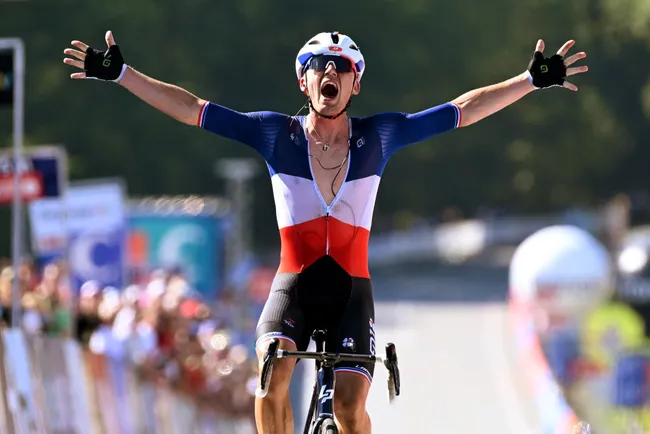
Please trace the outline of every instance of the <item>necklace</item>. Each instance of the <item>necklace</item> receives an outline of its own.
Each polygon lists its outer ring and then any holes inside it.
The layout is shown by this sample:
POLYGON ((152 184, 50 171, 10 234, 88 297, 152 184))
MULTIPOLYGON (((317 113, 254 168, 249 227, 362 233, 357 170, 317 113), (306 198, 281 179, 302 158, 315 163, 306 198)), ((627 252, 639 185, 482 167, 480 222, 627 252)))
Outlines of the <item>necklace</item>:
MULTIPOLYGON (((315 159, 319 165, 323 170, 337 170, 331 185, 331 191, 333 196, 337 196, 334 190, 335 183, 343 168, 344 164, 348 161, 350 154, 350 132, 348 135, 348 147, 347 152, 343 160, 339 165, 332 167, 325 167, 321 162, 319 158, 309 152, 309 145, 307 152, 308 156, 315 159)), ((314 132, 318 139, 322 144, 322 151, 328 151, 329 147, 329 143, 324 142, 314 127, 314 132)), ((335 138, 341 127, 340 125, 339 127, 332 136, 331 139, 335 138)), ((349 119, 347 123, 349 130, 350 128, 349 119)))
MULTIPOLYGON (((346 155, 341 163, 333 167, 325 167, 322 163, 318 157, 312 154, 308 150, 308 156, 315 159, 323 170, 338 170, 337 174, 335 178, 336 178, 342 169, 343 165, 345 164, 349 157, 350 150, 349 143, 350 139, 348 137, 348 149, 346 155)), ((326 152, 329 148, 329 144, 326 142, 324 142, 314 127, 314 132, 318 139, 322 144, 322 150, 326 152)), ((340 129, 342 127, 340 126, 331 138, 334 138, 340 129)), ((349 127, 349 121, 348 123, 348 129, 349 127)))
MULTIPOLYGON (((313 133, 317 136, 318 141, 322 143, 322 150, 324 151, 328 151, 330 147, 329 143, 323 140, 319 133, 317 131, 314 125, 312 124, 313 129, 313 133)), ((340 130, 343 124, 342 123, 332 135, 330 138, 330 142, 334 139, 340 130)))

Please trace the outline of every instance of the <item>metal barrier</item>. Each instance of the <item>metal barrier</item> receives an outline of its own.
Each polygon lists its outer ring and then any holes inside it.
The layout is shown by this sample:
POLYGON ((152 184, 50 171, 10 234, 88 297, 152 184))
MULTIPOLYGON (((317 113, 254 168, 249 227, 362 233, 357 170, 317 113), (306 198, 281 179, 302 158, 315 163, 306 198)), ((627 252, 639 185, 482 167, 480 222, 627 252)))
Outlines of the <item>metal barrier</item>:
POLYGON ((16 329, 3 331, 0 344, 0 432, 11 434, 255 434, 255 430, 252 418, 236 419, 202 406, 198 402, 167 386, 144 379, 133 367, 123 362, 83 351, 75 341, 43 336, 29 336, 16 329))

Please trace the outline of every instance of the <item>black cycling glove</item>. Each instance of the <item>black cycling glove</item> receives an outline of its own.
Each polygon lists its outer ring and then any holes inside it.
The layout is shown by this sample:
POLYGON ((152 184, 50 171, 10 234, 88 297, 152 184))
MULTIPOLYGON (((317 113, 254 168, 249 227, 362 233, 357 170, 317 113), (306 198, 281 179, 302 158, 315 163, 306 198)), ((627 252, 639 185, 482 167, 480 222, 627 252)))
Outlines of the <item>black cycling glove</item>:
POLYGON ((533 54, 528 66, 528 71, 530 75, 532 84, 537 88, 546 88, 554 86, 562 86, 565 80, 567 71, 567 67, 565 66, 563 57, 558 54, 555 54, 549 58, 546 58, 540 51, 535 51, 533 54))
POLYGON ((120 81, 126 69, 126 65, 123 58, 118 45, 113 45, 105 51, 100 51, 89 47, 86 51, 86 57, 84 63, 84 68, 87 78, 116 82, 120 81))

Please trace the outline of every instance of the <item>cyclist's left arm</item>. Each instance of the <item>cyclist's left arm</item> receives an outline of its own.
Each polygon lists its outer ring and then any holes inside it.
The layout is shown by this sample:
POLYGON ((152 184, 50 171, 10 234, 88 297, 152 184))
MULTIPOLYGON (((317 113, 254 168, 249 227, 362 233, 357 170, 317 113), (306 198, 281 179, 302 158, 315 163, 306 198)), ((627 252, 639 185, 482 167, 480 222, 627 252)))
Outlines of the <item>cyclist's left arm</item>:
POLYGON ((528 74, 525 73, 500 83, 470 91, 449 102, 415 113, 400 113, 396 112, 379 114, 374 116, 375 125, 383 144, 384 155, 388 157, 398 150, 408 145, 423 141, 447 131, 473 124, 495 113, 512 104, 535 89, 529 80, 528 74))
POLYGON ((464 127, 477 122, 505 108, 514 103, 529 93, 535 90, 529 79, 529 74, 526 72, 512 78, 496 84, 472 90, 458 97, 452 101, 462 112, 462 121, 459 126, 464 127))
POLYGON ((273 153, 275 137, 283 126, 287 116, 283 114, 268 111, 246 112, 240 112, 206 100, 198 117, 198 125, 204 129, 226 138, 240 142, 249 146, 257 151, 267 162, 273 153))
POLYGON ((458 106, 451 101, 416 113, 391 112, 376 114, 370 118, 381 141, 384 158, 388 158, 401 148, 414 144, 459 127, 462 123, 463 114, 458 106))

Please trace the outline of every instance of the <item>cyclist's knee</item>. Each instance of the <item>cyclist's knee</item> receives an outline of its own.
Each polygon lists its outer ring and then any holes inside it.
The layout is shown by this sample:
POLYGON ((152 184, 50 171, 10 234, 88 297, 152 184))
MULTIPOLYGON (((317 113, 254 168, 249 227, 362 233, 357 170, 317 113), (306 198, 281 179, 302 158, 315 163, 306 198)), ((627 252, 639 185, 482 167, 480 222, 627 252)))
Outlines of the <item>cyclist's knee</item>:
MULTIPOLYGON (((287 358, 285 359, 276 359, 273 364, 273 369, 270 381, 267 397, 283 396, 288 394, 292 372, 295 365, 295 359, 287 358)), ((266 341, 259 344, 257 348, 258 363, 260 374, 263 366, 264 354, 270 341, 266 341)), ((295 351, 296 347, 294 343, 290 341, 282 339, 280 342, 280 348, 290 351, 295 351)))
POLYGON ((334 408, 337 419, 345 426, 355 427, 361 425, 366 422, 367 415, 366 412, 366 402, 369 389, 369 381, 363 376, 355 373, 337 372, 337 376, 334 403, 334 408))

